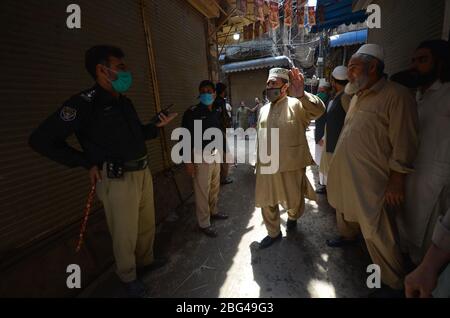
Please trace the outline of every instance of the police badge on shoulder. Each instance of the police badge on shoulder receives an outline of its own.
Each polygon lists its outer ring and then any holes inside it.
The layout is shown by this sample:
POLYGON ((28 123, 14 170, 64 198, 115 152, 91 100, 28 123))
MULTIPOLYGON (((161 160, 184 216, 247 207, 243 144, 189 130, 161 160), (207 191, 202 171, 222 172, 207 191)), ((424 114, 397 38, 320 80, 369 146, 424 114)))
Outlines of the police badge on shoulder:
POLYGON ((68 106, 64 106, 61 111, 60 113, 60 117, 63 121, 68 122, 70 122, 76 119, 77 115, 77 110, 73 108, 68 106))

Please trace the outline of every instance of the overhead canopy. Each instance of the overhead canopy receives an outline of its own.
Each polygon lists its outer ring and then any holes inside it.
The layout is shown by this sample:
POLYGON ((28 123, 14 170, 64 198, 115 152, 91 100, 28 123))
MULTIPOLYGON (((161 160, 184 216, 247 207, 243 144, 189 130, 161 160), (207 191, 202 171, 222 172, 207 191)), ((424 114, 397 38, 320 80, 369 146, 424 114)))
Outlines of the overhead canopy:
POLYGON ((275 57, 271 57, 253 60, 239 62, 227 64, 222 66, 222 71, 225 73, 239 72, 252 70, 268 68, 275 67, 289 67, 290 63, 290 59, 285 56, 279 56, 275 57))
POLYGON ((356 44, 365 43, 367 42, 368 33, 368 29, 363 29, 365 30, 361 30, 349 32, 337 35, 331 36, 330 39, 330 47, 334 47, 347 46, 356 44))
POLYGON ((312 28, 312 32, 317 32, 321 31, 325 29, 332 29, 337 27, 343 24, 353 24, 363 22, 367 19, 367 14, 365 10, 360 10, 353 13, 353 0, 317 0, 317 24, 312 28), (323 12, 323 18, 321 22, 320 12, 323 12))
POLYGON ((210 1, 192 0, 188 0, 189 3, 202 14, 209 19, 212 18, 218 18, 220 15, 219 7, 221 7, 214 1, 210 1))

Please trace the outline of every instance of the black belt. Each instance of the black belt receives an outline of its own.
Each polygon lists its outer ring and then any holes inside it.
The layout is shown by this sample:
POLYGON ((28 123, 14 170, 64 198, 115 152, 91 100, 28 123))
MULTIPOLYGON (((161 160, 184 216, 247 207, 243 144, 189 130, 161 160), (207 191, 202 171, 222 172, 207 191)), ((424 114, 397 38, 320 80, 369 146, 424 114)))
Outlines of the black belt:
POLYGON ((117 179, 122 178, 125 172, 141 171, 147 168, 149 163, 148 158, 144 157, 143 159, 135 160, 124 162, 116 160, 110 160, 106 161, 106 170, 108 178, 113 179, 117 179))
POLYGON ((139 160, 128 161, 123 164, 124 170, 126 172, 138 171, 143 170, 147 168, 149 164, 149 161, 147 157, 144 158, 139 160))

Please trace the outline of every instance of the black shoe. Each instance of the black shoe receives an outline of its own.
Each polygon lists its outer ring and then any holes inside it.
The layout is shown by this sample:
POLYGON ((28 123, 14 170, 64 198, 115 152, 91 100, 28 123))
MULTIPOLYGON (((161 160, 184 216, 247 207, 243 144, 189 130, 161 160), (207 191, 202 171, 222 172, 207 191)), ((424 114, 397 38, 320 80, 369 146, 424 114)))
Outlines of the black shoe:
POLYGON ((396 290, 386 285, 382 284, 382 288, 377 289, 368 295, 368 298, 395 298, 399 299, 401 298, 405 298, 405 291, 403 290, 396 290))
POLYGON ((227 177, 227 178, 221 181, 222 186, 223 185, 227 185, 233 183, 233 179, 232 179, 229 177, 227 177))
POLYGON ((296 229, 297 225, 297 220, 291 220, 289 218, 286 224, 286 227, 287 231, 291 231, 295 229, 296 229))
POLYGON ((213 237, 213 238, 218 236, 218 235, 217 231, 210 226, 211 227, 204 228, 200 228, 200 229, 203 233, 209 237, 213 237))
POLYGON ((328 246, 334 248, 343 247, 357 244, 359 242, 359 238, 350 240, 342 238, 343 237, 338 237, 338 238, 326 240, 327 247, 328 246))
POLYGON ((152 263, 141 268, 138 268, 137 271, 138 276, 144 275, 147 273, 163 267, 168 263, 169 259, 167 258, 155 258, 153 262, 152 263))
POLYGON ((218 214, 211 215, 211 219, 220 220, 225 220, 229 218, 229 216, 225 214, 220 213, 216 213, 218 214))
POLYGON ((321 185, 323 186, 318 187, 315 192, 318 194, 326 194, 327 192, 326 186, 325 186, 321 185))
POLYGON ((146 286, 139 280, 136 280, 128 283, 124 283, 127 293, 130 298, 145 298, 149 297, 148 290, 146 286))
POLYGON ((264 249, 269 247, 274 243, 282 239, 282 234, 280 231, 280 233, 277 237, 273 238, 269 236, 265 237, 259 244, 259 249, 264 249))

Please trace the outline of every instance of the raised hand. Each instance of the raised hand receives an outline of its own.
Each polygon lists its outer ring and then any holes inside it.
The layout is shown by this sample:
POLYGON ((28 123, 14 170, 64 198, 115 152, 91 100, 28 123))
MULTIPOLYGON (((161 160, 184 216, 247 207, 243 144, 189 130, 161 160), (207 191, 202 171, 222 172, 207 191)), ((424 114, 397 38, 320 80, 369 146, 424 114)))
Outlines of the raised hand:
POLYGON ((304 85, 305 81, 304 80, 304 76, 300 71, 299 69, 294 67, 290 70, 289 74, 290 78, 290 82, 289 93, 288 91, 289 96, 300 98, 304 96, 304 85))

